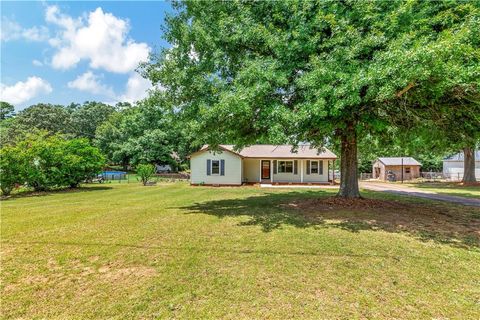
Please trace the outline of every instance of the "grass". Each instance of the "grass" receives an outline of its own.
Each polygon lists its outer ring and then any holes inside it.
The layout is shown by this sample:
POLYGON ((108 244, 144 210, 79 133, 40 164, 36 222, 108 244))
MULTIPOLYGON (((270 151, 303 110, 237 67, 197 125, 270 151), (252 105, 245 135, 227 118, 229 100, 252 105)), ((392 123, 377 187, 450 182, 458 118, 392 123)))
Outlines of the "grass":
POLYGON ((425 182, 423 183, 416 183, 406 184, 409 186, 419 188, 425 190, 434 192, 440 194, 459 196, 463 197, 480 199, 480 186, 462 186, 457 183, 439 182, 425 182))
POLYGON ((262 189, 253 187, 227 188, 191 187, 184 183, 159 184, 151 187, 143 187, 136 183, 91 185, 79 190, 14 197, 2 202, 1 219, 2 298, 1 313, 3 318, 228 318, 329 318, 381 318, 385 319, 446 318, 478 319, 480 315, 480 209, 449 205, 444 203, 370 192, 364 194, 376 200, 345 207, 326 200, 335 190, 262 189))

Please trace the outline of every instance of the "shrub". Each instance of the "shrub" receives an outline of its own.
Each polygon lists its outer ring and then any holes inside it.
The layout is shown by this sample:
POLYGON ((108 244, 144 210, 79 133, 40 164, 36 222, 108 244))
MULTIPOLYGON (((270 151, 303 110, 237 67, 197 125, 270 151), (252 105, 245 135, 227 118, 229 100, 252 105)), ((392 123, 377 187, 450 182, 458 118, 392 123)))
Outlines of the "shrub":
POLYGON ((15 183, 26 184, 31 187, 36 191, 41 191, 61 187, 77 187, 81 182, 91 178, 100 172, 104 163, 104 158, 98 148, 91 146, 87 139, 75 139, 67 140, 58 135, 48 136, 44 133, 29 135, 14 146, 10 147, 5 146, 1 150, 2 154, 1 167, 2 178, 1 185, 5 193, 10 192, 12 187, 15 183))
POLYGON ((24 169, 24 165, 22 162, 21 156, 18 151, 16 147, 6 146, 0 150, 0 188, 2 192, 5 196, 10 194, 16 184, 21 184, 23 181, 22 177, 24 169))
POLYGON ((137 175, 139 176, 140 180, 144 186, 147 184, 150 179, 155 173, 155 167, 151 164, 141 164, 137 166, 137 175))
POLYGON ((98 148, 91 146, 87 139, 72 139, 64 142, 63 147, 63 156, 61 168, 61 173, 64 185, 72 187, 77 187, 82 182, 91 179, 97 175, 105 164, 105 159, 98 148))
POLYGON ((22 162, 24 166, 23 171, 23 182, 34 189, 36 191, 43 191, 61 184, 60 168, 62 155, 61 146, 62 140, 57 136, 48 136, 43 133, 38 134, 29 135, 23 140, 18 142, 16 146, 17 150, 21 152, 22 162))

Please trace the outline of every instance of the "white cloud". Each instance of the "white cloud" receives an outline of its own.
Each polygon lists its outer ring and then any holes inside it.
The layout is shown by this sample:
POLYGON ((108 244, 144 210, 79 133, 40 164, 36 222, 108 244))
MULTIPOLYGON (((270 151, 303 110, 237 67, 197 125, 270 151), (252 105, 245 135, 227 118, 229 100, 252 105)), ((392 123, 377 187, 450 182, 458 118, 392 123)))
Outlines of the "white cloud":
POLYGON ((151 82, 147 80, 137 73, 132 73, 129 78, 126 85, 125 92, 121 95, 117 97, 117 100, 123 102, 133 102, 141 100, 148 96, 148 90, 152 88, 151 82))
POLYGON ((36 59, 35 58, 32 62, 33 65, 39 67, 43 66, 43 63, 40 61, 36 59))
POLYGON ((53 56, 52 63, 53 67, 59 69, 68 69, 73 67, 82 60, 88 60, 91 68, 98 69, 103 69, 111 72, 120 73, 128 73, 133 71, 137 67, 139 63, 148 59, 150 49, 146 43, 138 43, 127 37, 130 27, 128 21, 116 17, 110 13, 104 13, 102 9, 98 8, 94 11, 88 13, 88 17, 85 20, 80 17, 75 19, 67 15, 61 13, 57 6, 48 6, 46 12, 46 21, 59 26, 62 30, 57 36, 48 42, 58 50, 53 56))
POLYGON ((133 103, 148 97, 148 90, 152 88, 152 85, 150 81, 145 79, 139 74, 135 72, 130 74, 125 87, 124 92, 120 94, 116 94, 111 86, 104 85, 101 80, 102 76, 97 75, 90 71, 87 72, 79 76, 74 80, 67 83, 67 87, 74 89, 104 96, 112 100, 108 104, 114 104, 117 102, 129 102, 133 103))
POLYGON ((8 41, 22 39, 30 41, 44 41, 48 39, 49 35, 48 29, 44 26, 39 27, 35 26, 30 28, 24 28, 16 22, 6 17, 2 17, 1 20, 0 37, 1 41, 8 41))
POLYGON ((12 104, 21 104, 39 95, 44 94, 48 94, 52 92, 52 87, 48 82, 41 78, 34 76, 28 78, 25 82, 20 81, 11 86, 4 85, 3 83, 0 83, 0 100, 8 102, 12 104))
POLYGON ((87 71, 87 72, 77 77, 75 80, 68 82, 67 86, 70 88, 77 89, 81 91, 89 92, 95 94, 99 94, 104 95, 110 97, 114 97, 115 95, 112 88, 102 84, 100 80, 100 76, 96 75, 92 71, 87 71))

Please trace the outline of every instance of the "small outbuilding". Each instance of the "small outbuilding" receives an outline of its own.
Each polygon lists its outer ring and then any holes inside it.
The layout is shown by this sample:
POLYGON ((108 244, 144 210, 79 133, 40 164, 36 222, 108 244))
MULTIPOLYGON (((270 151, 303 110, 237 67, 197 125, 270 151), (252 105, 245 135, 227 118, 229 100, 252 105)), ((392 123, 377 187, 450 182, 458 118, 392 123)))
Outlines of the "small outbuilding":
POLYGON ((372 175, 373 179, 396 181, 406 180, 410 180, 415 179, 420 177, 420 169, 421 165, 418 161, 411 157, 380 157, 375 160, 373 164, 372 175))

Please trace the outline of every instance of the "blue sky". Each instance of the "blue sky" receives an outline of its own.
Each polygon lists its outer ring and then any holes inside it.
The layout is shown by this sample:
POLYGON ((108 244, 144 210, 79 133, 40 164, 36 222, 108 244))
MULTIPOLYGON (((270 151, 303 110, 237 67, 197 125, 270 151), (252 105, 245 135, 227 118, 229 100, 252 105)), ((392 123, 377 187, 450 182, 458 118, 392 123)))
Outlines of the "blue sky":
POLYGON ((113 103, 120 101, 135 101, 144 97, 151 84, 136 73, 133 69, 149 54, 169 45, 163 40, 161 29, 166 14, 173 12, 170 2, 87 1, 31 2, 1 1, 1 84, 0 90, 1 100, 10 102, 19 110, 39 102, 66 104, 91 100, 113 103))

